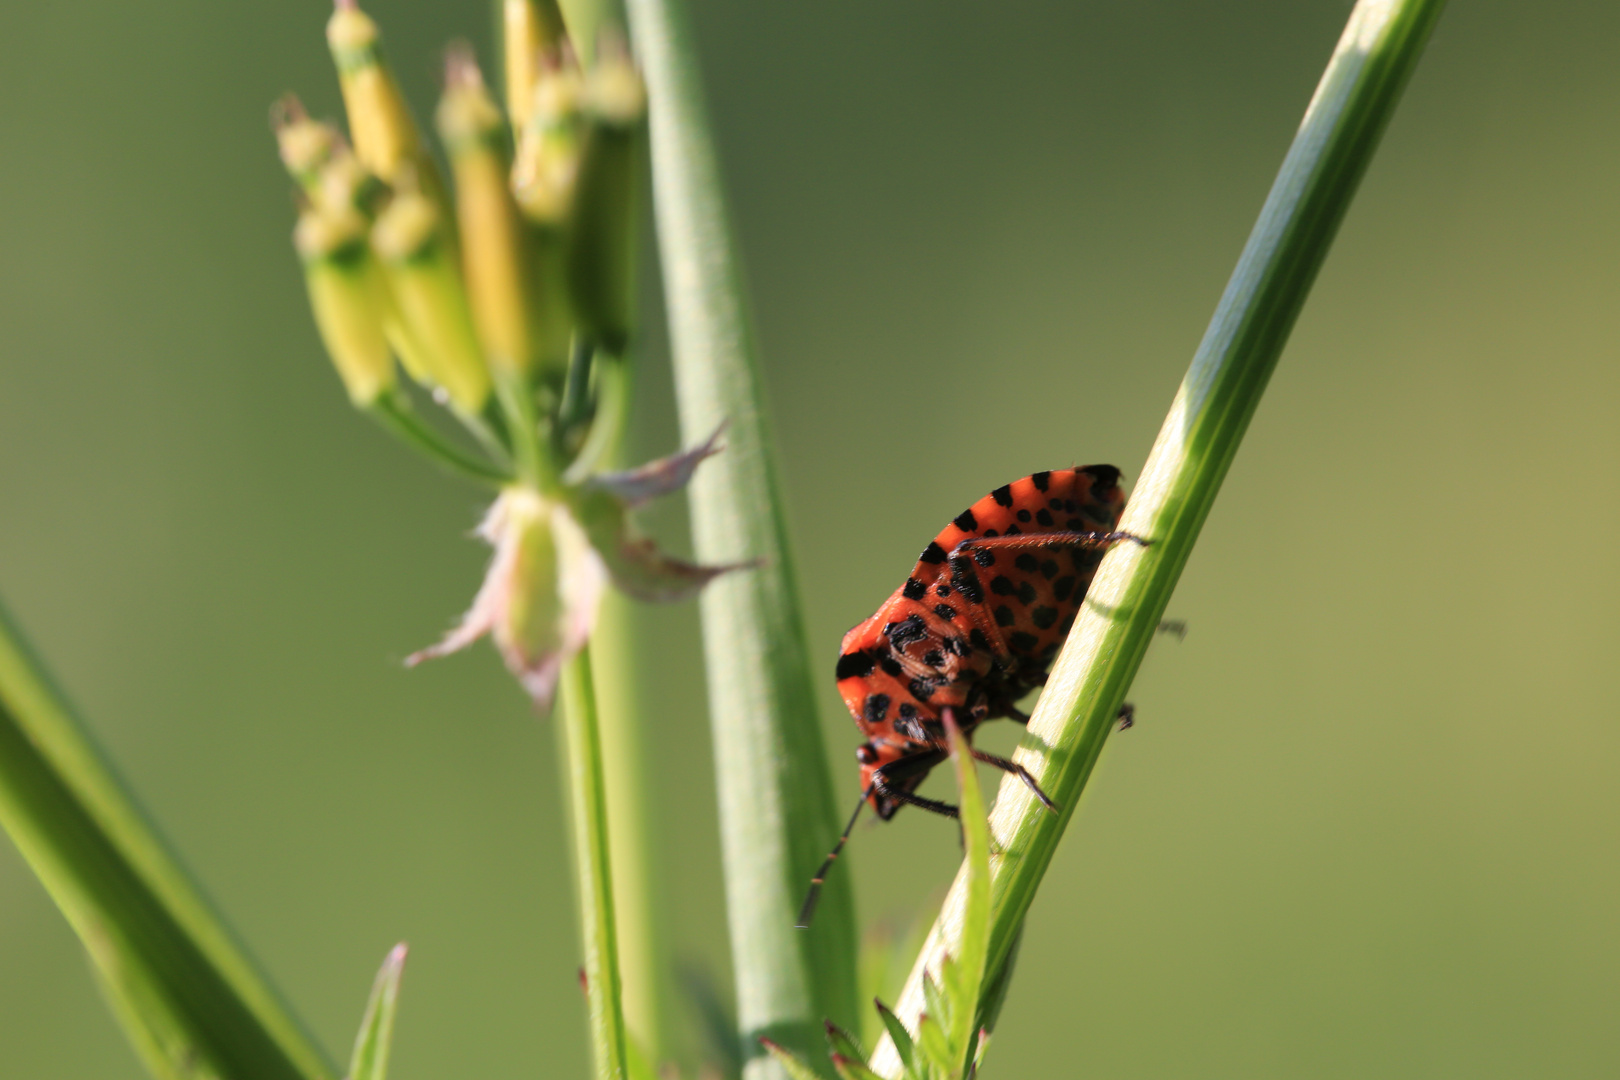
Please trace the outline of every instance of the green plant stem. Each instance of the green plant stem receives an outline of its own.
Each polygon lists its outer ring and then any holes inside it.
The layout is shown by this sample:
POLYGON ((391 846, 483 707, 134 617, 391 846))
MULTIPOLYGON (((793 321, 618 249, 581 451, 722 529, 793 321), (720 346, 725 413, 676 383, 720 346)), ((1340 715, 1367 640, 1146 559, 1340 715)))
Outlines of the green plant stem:
MULTIPOLYGON (((1123 530, 1152 539, 1151 547, 1121 544, 1106 556, 1015 756, 1064 809, 1051 815, 1016 780, 1002 783, 990 825, 1000 854, 993 863, 990 972, 1000 969, 1109 732, 1124 697, 1318 270, 1441 8, 1444 0, 1361 0, 1353 11, 1124 513, 1123 530)), ((922 1005, 919 973, 955 941, 964 903, 959 874, 895 1011, 912 1026, 922 1005)), ((885 1041, 873 1063, 879 1072, 896 1072, 893 1046, 885 1041)))
POLYGON ((792 929, 810 877, 837 835, 841 820, 827 763, 761 384, 688 26, 678 0, 633 0, 627 5, 633 37, 647 84, 653 185, 681 429, 688 444, 701 440, 726 421, 725 450, 699 470, 690 488, 695 550, 702 561, 713 564, 759 560, 759 568, 722 576, 706 587, 701 601, 731 941, 742 1044, 749 1078, 782 1075, 757 1044, 766 1035, 807 1058, 821 1059, 819 1023, 824 1017, 853 1026, 856 934, 848 875, 830 878, 814 926, 807 932, 792 929))
POLYGON ((591 647, 609 817, 609 832, 623 1010, 627 1034, 654 1064, 672 1057, 667 1004, 671 996, 671 978, 660 917, 662 889, 655 852, 659 829, 649 810, 649 771, 642 719, 644 703, 637 692, 638 659, 634 632, 636 603, 614 589, 604 595, 591 647))
POLYGON ((625 1031, 621 1009, 607 807, 600 737, 589 648, 585 648, 565 667, 561 680, 563 752, 567 768, 577 899, 584 959, 583 968, 595 1078, 599 1080, 623 1080, 627 1076, 625 1031))
POLYGON ((386 428, 407 444, 449 471, 482 484, 499 487, 512 482, 510 474, 456 447, 418 417, 405 399, 396 391, 388 391, 378 397, 366 410, 386 428))
POLYGON ((158 836, 26 644, 8 613, 0 606, 0 822, 83 941, 139 1051, 157 1076, 190 1076, 199 1062, 231 1080, 327 1080, 335 1073, 326 1056, 285 1005, 158 836))

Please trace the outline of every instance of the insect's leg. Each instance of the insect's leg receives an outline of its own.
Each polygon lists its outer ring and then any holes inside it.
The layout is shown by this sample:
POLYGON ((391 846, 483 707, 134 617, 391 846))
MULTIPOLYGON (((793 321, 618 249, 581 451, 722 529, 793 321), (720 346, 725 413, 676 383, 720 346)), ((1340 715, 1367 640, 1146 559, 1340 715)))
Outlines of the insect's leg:
POLYGON ((811 885, 796 922, 796 929, 807 929, 814 913, 825 878, 847 842, 864 806, 872 793, 873 787, 869 786, 863 793, 837 842, 811 880, 811 885))
POLYGON ((910 791, 897 786, 890 786, 884 771, 891 766, 885 766, 874 771, 872 775, 873 789, 881 796, 916 806, 928 811, 954 819, 958 817, 958 807, 953 805, 919 796, 910 791))
POLYGON ((974 758, 1019 778, 1042 803, 1047 809, 1055 813, 1059 812, 1059 806, 1044 793, 1033 776, 1021 765, 1013 761, 987 753, 972 747, 971 753, 974 758))
POLYGON ((1124 731, 1134 726, 1135 706, 1129 702, 1121 705, 1117 715, 1118 731, 1124 731))
POLYGON ((1111 532, 1043 532, 1021 533, 1013 536, 975 537, 963 540, 952 552, 952 556, 969 555, 977 548, 1010 549, 1050 546, 1105 548, 1126 540, 1132 541, 1143 547, 1151 545, 1152 541, 1128 532, 1115 531, 1111 532))
POLYGON ((1188 627, 1187 623, 1183 620, 1171 620, 1167 619, 1160 622, 1157 628, 1157 634, 1174 634, 1179 641, 1185 639, 1188 627))

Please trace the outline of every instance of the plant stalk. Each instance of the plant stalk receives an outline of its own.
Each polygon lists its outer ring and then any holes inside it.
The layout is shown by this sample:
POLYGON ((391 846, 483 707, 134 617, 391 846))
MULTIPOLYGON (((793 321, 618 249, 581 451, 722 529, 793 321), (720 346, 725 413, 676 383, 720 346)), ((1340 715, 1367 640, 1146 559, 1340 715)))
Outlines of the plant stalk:
POLYGON ((232 1080, 330 1080, 336 1070, 197 888, 109 765, 4 608, 0 606, 0 822, 86 946, 119 1017, 149 1068, 158 1076, 194 1075, 199 1063, 232 1080))
POLYGON ((608 811, 590 653, 587 646, 565 666, 561 679, 563 747, 567 772, 577 898, 583 953, 582 976, 587 1002, 595 1080, 625 1080, 627 1075, 625 1031, 622 1013, 609 844, 608 811))
MULTIPOLYGON (((1065 810, 1056 816, 1046 811, 1016 779, 1004 780, 990 822, 998 854, 993 861, 989 972, 999 972, 1110 730, 1121 703, 1339 225, 1443 5, 1443 0, 1359 0, 1346 26, 1126 508, 1121 529, 1151 539, 1151 545, 1120 544, 1105 557, 1015 756, 1065 810)), ((895 1010, 914 1029, 922 1004, 921 972, 955 947, 963 911, 963 875, 959 873, 895 1010)), ((872 1059, 878 1073, 897 1073, 899 1059, 886 1039, 872 1059)))
POLYGON ((745 1072, 750 1079, 783 1074, 758 1048, 765 1035, 807 1058, 822 1059, 819 1022, 826 1017, 848 1027, 856 1021, 854 904, 847 874, 829 879, 815 925, 808 932, 793 929, 810 876, 838 834, 840 822, 826 757, 754 342, 750 332, 689 25, 679 0, 631 0, 627 5, 634 45, 647 83, 654 200, 682 434, 692 444, 726 423, 725 450, 700 470, 689 488, 695 547, 699 560, 712 564, 759 561, 759 568, 725 575, 706 587, 701 602, 731 940, 745 1072))

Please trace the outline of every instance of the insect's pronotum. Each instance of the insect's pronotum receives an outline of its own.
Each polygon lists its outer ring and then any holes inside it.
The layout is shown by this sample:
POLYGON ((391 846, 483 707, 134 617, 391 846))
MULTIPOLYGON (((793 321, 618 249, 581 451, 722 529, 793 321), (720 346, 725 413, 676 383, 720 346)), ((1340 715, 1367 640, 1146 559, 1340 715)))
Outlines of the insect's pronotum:
MULTIPOLYGON (((1032 475, 997 489, 956 517, 924 550, 907 580, 874 614, 844 635, 836 672, 840 694, 867 741, 856 750, 862 771, 862 798, 838 842, 814 878, 797 925, 808 926, 821 885, 867 801, 884 821, 907 803, 954 818, 958 808, 914 793, 931 768, 949 756, 942 716, 948 709, 967 738, 984 721, 1005 717, 1027 722, 1015 704, 1044 681, 1107 547, 1122 540, 1148 541, 1117 530, 1125 499, 1115 466, 1093 465, 1032 475)), ((973 757, 1019 777, 1050 810, 1056 807, 1022 765, 975 749, 973 757)), ((1129 705, 1120 719, 1128 727, 1129 705)))

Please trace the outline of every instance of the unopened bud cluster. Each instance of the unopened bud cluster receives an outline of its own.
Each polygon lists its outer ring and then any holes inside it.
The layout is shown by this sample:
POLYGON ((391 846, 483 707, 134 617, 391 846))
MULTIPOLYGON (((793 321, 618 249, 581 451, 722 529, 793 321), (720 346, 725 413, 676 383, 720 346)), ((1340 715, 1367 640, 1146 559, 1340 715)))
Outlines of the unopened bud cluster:
POLYGON ((616 438, 626 399, 624 357, 633 332, 634 258, 639 222, 639 156, 644 145, 645 89, 621 37, 601 33, 591 64, 582 66, 554 0, 502 0, 505 77, 499 102, 470 48, 457 43, 446 50, 442 93, 433 125, 451 171, 447 183, 384 55, 377 23, 352 0, 338 0, 326 32, 347 116, 347 132, 311 117, 290 94, 272 110, 280 155, 296 186, 298 220, 294 236, 319 334, 352 401, 441 462, 502 488, 482 528, 496 555, 473 608, 444 643, 417 656, 448 653, 487 633, 539 704, 548 703, 559 668, 589 637, 601 584, 610 578, 631 593, 661 600, 688 594, 721 570, 674 561, 631 531, 626 510, 641 498, 679 488, 714 444, 625 473, 602 473, 597 466, 616 438), (400 369, 464 426, 481 451, 463 450, 413 410, 400 369))

